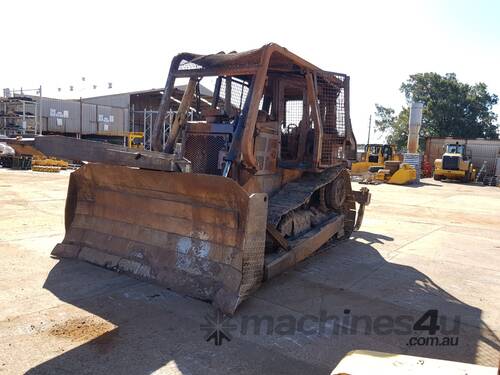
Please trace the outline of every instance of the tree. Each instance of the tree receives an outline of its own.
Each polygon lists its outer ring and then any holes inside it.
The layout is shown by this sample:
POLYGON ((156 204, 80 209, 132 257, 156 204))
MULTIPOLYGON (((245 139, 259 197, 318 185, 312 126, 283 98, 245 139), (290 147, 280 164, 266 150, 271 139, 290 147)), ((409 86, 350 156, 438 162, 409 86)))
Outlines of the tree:
MULTIPOLYGON (((444 137, 448 136, 462 138, 483 138, 498 139, 498 132, 497 115, 491 110, 498 101, 497 95, 488 92, 486 84, 480 83, 469 85, 458 81, 454 73, 449 73, 443 76, 436 73, 419 73, 410 76, 408 80, 402 84, 400 90, 405 95, 407 102, 418 101, 424 103, 422 130, 426 135, 444 137)), ((406 145, 409 107, 404 107, 396 117, 394 110, 376 104, 376 113, 375 130, 387 133, 387 142, 394 143, 400 147, 406 145)))
POLYGON ((387 134, 386 142, 389 144, 395 144, 398 150, 406 147, 408 134, 409 108, 403 108, 398 115, 395 115, 394 109, 386 107, 376 104, 376 111, 375 128, 376 130, 387 134))

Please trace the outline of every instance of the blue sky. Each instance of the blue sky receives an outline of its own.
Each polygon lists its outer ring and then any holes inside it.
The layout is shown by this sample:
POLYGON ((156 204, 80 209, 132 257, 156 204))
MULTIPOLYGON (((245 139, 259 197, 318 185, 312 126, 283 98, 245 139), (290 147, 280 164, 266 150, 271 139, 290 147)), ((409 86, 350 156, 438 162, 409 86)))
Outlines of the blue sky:
POLYGON ((405 103, 398 86, 412 73, 429 71, 441 73, 455 72, 460 80, 470 83, 484 81, 492 91, 500 95, 500 23, 500 1, 314 1, 216 1, 212 2, 192 0, 188 2, 158 1, 45 1, 23 0, 22 18, 18 16, 20 4, 16 2, 2 3, 2 15, 11 15, 2 21, 2 30, 14 32, 15 37, 3 37, 3 52, 0 61, 0 86, 14 88, 43 86, 44 94, 56 97, 90 96, 164 86, 170 60, 174 54, 183 51, 206 53, 256 48, 271 41, 280 44, 326 70, 343 72, 351 75, 351 117, 358 142, 366 141, 369 115, 374 112, 374 104, 378 103, 398 109, 405 103), (107 82, 113 82, 113 90, 106 89, 107 82), (88 77, 85 85, 81 81, 81 76, 88 77), (75 86, 75 91, 69 92, 69 85, 75 86), (98 86, 96 90, 91 89, 93 83, 98 86))

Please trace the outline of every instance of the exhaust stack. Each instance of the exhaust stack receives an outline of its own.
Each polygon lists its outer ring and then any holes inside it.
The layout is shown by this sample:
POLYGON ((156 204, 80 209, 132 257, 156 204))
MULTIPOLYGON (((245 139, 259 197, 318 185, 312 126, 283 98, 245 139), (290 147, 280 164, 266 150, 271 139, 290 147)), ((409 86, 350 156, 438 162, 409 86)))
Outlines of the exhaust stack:
POLYGON ((422 117, 423 103, 417 102, 413 102, 410 107, 409 120, 409 126, 407 146, 407 152, 413 154, 417 153, 418 148, 419 134, 421 126, 422 121, 422 117))

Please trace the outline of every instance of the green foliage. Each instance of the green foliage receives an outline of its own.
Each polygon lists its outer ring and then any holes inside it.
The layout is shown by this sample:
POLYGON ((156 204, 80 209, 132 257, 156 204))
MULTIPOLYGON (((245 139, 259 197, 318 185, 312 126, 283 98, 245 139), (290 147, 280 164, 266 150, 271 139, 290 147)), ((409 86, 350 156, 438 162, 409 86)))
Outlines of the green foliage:
MULTIPOLYGON (((485 138, 498 139, 498 130, 497 117, 492 108, 498 101, 498 97, 488 92, 486 84, 480 83, 469 85, 458 81, 455 74, 449 73, 443 76, 436 73, 419 73, 410 76, 408 80, 401 85, 401 90, 404 94, 408 102, 419 101, 424 103, 422 126, 422 132, 430 136, 470 138, 485 138)), ((375 130, 387 133, 387 142, 394 143, 399 147, 406 145, 409 108, 404 107, 396 117, 394 110, 377 104, 376 113, 375 130)))
POLYGON ((395 115, 395 111, 391 108, 386 107, 376 104, 376 111, 375 128, 376 130, 387 134, 386 142, 389 144, 395 144, 398 150, 405 148, 407 143, 408 130, 409 112, 409 108, 403 108, 398 115, 395 115))

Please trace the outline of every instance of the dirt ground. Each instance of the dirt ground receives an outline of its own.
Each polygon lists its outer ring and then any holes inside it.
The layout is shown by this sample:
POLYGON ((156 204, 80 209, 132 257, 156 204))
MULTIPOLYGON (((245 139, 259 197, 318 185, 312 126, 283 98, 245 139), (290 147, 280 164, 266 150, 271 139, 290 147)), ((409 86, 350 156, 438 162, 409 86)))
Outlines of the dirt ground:
POLYGON ((498 365, 500 344, 500 194, 499 188, 424 180, 422 184, 408 187, 385 185, 371 186, 372 204, 367 208, 363 227, 348 241, 329 245, 294 269, 268 282, 252 297, 243 303, 233 318, 223 320, 208 303, 188 298, 159 287, 82 262, 50 258, 49 253, 64 235, 64 202, 69 174, 51 174, 0 169, 0 373, 64 374, 68 373, 203 374, 237 373, 328 374, 346 353, 356 348, 423 356, 494 366, 498 365))

